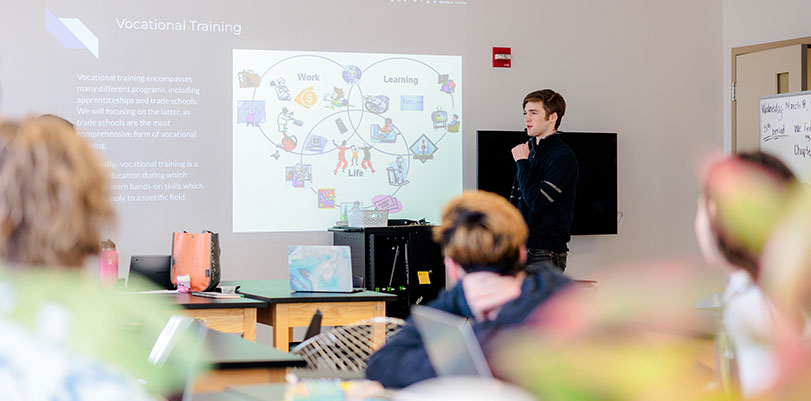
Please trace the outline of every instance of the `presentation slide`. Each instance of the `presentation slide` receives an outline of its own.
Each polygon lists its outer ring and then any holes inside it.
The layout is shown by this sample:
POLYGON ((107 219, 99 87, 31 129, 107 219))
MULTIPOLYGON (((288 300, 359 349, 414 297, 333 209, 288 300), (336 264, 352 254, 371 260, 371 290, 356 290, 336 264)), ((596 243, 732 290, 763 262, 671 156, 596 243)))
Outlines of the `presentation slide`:
POLYGON ((355 210, 383 210, 392 218, 437 221, 442 204, 462 190, 463 81, 463 54, 466 46, 467 1, 318 0, 225 2, 210 0, 115 2, 101 6, 93 1, 38 0, 5 4, 0 19, 0 115, 16 117, 52 113, 68 119, 104 158, 111 175, 118 222, 110 236, 122 244, 123 253, 164 253, 172 231, 212 230, 222 233, 224 245, 246 242, 239 234, 259 235, 285 232, 324 231, 355 210))
POLYGON ((438 214, 437 204, 460 192, 462 179, 461 152, 461 57, 451 56, 234 50, 234 127, 233 132, 234 232, 317 230, 346 218, 351 209, 386 210, 390 217, 432 217, 438 214), (278 199, 286 199, 286 205, 274 205, 278 199))

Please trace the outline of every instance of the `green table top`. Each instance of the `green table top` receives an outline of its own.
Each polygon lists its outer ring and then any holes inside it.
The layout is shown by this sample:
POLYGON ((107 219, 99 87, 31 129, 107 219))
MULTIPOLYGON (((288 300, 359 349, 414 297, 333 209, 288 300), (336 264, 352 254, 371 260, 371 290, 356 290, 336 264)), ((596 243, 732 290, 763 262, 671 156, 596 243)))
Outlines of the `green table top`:
POLYGON ((242 298, 221 299, 196 296, 188 293, 171 295, 174 299, 175 304, 179 305, 186 309, 220 309, 243 308, 263 308, 267 306, 267 302, 246 296, 242 298))
POLYGON ((205 342, 209 351, 210 361, 215 369, 225 370, 232 369, 273 368, 305 367, 306 363, 303 357, 279 350, 271 346, 246 340, 233 333, 223 333, 213 330, 208 330, 205 338, 205 342))
POLYGON ((365 290, 354 293, 299 292, 291 292, 288 280, 280 279, 276 280, 247 280, 229 281, 221 282, 222 285, 230 285, 239 286, 238 292, 244 294, 248 297, 270 303, 298 303, 315 302, 374 301, 396 301, 397 295, 365 290))

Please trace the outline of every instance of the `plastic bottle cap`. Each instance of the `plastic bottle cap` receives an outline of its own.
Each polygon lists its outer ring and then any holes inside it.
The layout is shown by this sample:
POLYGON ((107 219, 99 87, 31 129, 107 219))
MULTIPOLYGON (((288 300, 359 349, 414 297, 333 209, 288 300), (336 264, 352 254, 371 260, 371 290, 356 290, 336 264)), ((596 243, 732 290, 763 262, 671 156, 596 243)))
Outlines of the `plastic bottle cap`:
POLYGON ((101 249, 111 249, 115 250, 116 249, 116 245, 112 240, 108 239, 104 241, 102 241, 101 245, 101 249))

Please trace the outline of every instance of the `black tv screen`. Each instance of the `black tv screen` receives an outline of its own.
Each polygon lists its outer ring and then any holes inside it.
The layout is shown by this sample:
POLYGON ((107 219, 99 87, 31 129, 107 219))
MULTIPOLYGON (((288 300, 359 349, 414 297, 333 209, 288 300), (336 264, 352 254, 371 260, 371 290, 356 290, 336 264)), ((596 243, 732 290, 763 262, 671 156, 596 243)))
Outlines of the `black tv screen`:
MULTIPOLYGON (((617 133, 563 132, 560 137, 571 148, 578 160, 579 173, 571 235, 617 234, 617 133)), ((515 174, 517 169, 510 150, 520 143, 527 142, 529 138, 524 131, 501 131, 479 130, 477 134, 477 189, 496 193, 508 199, 515 174)))

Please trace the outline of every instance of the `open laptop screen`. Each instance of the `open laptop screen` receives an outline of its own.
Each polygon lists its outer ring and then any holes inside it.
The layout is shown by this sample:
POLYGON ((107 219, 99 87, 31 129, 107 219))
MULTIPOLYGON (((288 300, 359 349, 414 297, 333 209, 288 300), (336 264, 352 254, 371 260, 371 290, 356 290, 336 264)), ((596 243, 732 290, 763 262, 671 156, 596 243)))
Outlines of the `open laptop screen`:
POLYGON ((346 246, 302 246, 288 246, 288 266, 291 290, 297 292, 344 292, 349 293, 353 292, 350 248, 346 246))
POLYGON ((411 315, 423 341, 430 360, 438 376, 475 376, 489 378, 493 377, 482 350, 471 326, 467 323, 465 318, 451 314, 429 307, 414 306, 411 310, 411 315))

